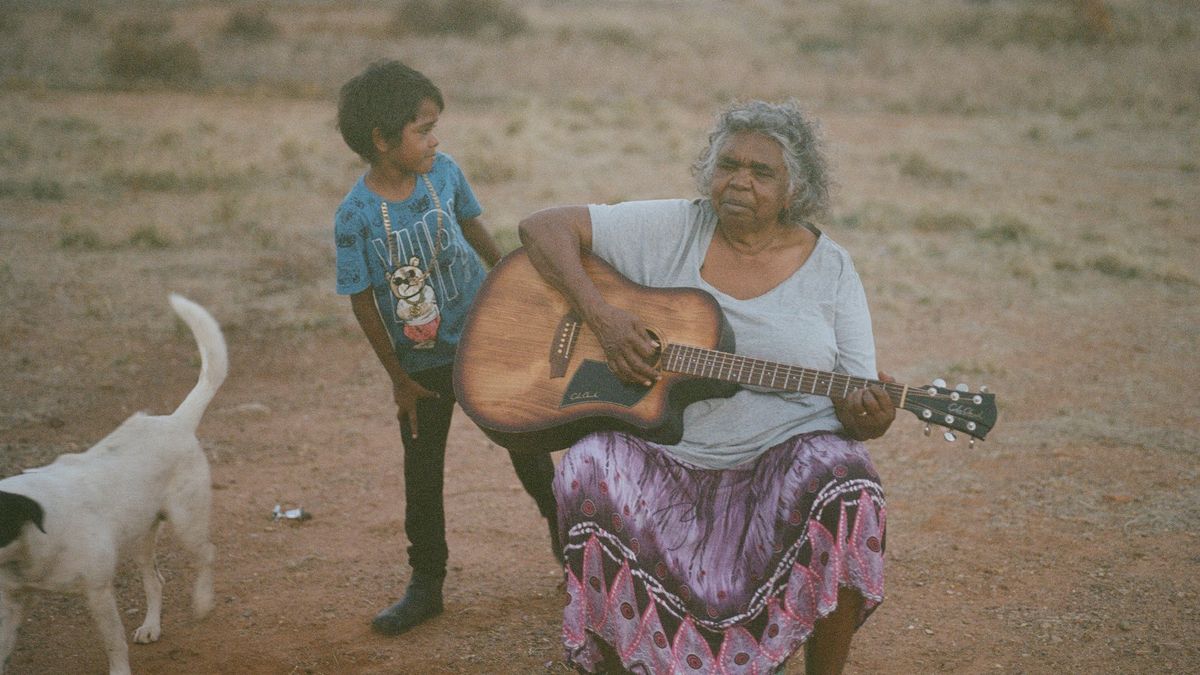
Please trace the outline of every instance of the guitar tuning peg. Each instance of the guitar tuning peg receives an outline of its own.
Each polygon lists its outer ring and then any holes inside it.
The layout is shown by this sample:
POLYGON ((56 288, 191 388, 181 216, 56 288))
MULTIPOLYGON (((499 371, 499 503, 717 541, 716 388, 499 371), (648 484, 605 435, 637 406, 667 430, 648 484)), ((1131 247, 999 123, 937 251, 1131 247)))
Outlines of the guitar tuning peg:
POLYGON ((959 392, 968 392, 969 388, 967 384, 963 383, 959 383, 955 386, 955 390, 959 392))
POLYGON ((990 390, 989 389, 986 385, 981 385, 979 391, 982 393, 986 393, 990 390))
POLYGON ((938 378, 933 380, 932 384, 936 387, 945 388, 947 383, 943 378, 938 378))
POLYGON ((956 441, 956 435, 951 431, 946 431, 943 436, 944 440, 948 442, 952 442, 956 441))
POLYGON ((931 434, 931 426, 927 423, 924 427, 923 432, 926 437, 929 437, 931 434))

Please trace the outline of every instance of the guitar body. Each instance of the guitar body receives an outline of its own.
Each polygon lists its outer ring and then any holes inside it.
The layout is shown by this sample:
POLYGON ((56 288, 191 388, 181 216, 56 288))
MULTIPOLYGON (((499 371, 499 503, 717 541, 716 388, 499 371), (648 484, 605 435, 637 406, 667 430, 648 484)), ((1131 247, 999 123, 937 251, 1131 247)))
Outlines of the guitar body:
MULTIPOLYGON (((663 444, 675 444, 682 436, 682 410, 691 402, 706 398, 732 396, 738 385, 663 370, 661 379, 649 388, 622 383, 609 371, 599 341, 577 317, 561 294, 543 280, 520 248, 502 259, 484 282, 466 322, 453 370, 456 399, 470 418, 497 444, 514 451, 549 451, 564 448, 585 435, 601 429, 623 430, 663 444)), ((584 267, 608 303, 638 315, 648 325, 660 344, 680 343, 729 352, 734 350, 733 335, 715 298, 701 290, 688 288, 651 288, 632 283, 599 258, 584 255, 584 267)))

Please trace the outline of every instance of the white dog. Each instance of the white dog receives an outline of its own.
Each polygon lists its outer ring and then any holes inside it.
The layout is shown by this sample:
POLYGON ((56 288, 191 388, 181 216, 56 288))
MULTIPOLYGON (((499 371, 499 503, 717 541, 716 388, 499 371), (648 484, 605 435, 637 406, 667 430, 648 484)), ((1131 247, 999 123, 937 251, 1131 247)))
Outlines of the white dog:
POLYGON ((213 606, 212 571, 214 548, 209 540, 211 485, 208 463, 195 434, 203 413, 227 374, 226 344, 216 320, 200 306, 174 293, 169 301, 197 339, 202 359, 199 381, 175 412, 165 417, 137 413, 85 453, 61 455, 52 463, 0 481, 0 674, 13 648, 21 618, 20 594, 28 589, 83 593, 105 643, 111 675, 130 673, 127 645, 112 583, 122 551, 130 546, 141 572, 148 607, 144 623, 132 633, 136 643, 157 641, 161 632, 162 579, 156 567, 154 548, 161 523, 167 521, 186 549, 196 557, 198 573, 192 599, 195 616, 204 617, 213 606))

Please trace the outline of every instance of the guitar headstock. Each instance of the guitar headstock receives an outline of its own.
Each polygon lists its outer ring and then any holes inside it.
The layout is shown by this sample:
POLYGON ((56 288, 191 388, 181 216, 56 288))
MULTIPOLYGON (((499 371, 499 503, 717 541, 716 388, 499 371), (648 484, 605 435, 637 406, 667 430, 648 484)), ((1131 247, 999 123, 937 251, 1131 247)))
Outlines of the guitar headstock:
POLYGON ((924 387, 909 387, 903 406, 926 423, 926 434, 929 434, 929 425, 938 425, 952 430, 945 433, 946 441, 956 440, 953 431, 963 432, 972 437, 972 446, 975 439, 983 440, 995 424, 997 416, 994 394, 988 393, 986 387, 981 387, 979 392, 971 392, 966 385, 959 384, 955 389, 948 389, 944 380, 938 379, 924 387))

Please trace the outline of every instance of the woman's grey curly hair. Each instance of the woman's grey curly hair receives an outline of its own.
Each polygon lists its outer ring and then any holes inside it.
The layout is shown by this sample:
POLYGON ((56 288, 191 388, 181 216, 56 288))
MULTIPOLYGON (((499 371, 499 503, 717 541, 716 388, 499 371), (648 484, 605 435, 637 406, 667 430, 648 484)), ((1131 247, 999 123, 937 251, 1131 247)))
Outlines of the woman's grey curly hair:
POLYGON ((700 195, 711 198, 710 187, 719 152, 730 137, 741 132, 757 132, 775 139, 783 149, 783 158, 789 174, 789 188, 793 196, 781 217, 781 221, 799 224, 828 209, 830 187, 826 163, 815 122, 809 120, 794 100, 776 104, 756 100, 736 103, 721 112, 709 137, 709 144, 691 167, 700 195))

